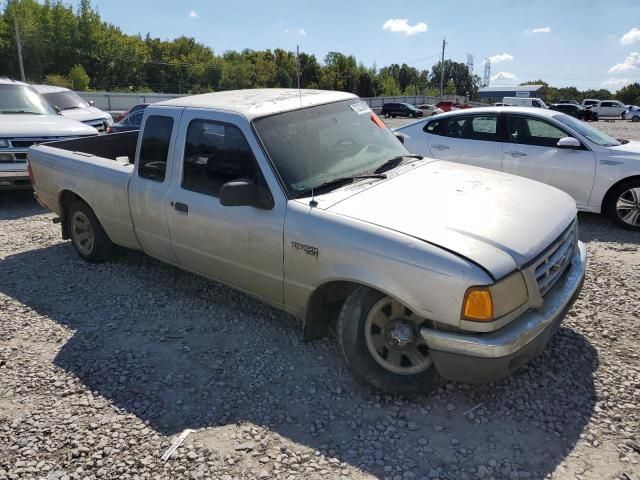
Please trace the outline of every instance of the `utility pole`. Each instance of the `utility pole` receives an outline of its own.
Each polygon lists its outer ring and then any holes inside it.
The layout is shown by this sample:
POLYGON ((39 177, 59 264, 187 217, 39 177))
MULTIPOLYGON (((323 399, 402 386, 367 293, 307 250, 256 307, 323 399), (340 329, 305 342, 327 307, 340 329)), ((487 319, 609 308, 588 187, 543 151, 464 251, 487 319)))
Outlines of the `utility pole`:
POLYGON ((444 62, 445 52, 446 42, 446 38, 443 38, 442 47, 441 67, 440 84, 440 100, 442 100, 443 93, 444 87, 444 62))
POLYGON ((22 50, 19 31, 17 17, 14 13, 14 22, 16 38, 18 55, 21 78, 23 82, 26 82, 24 70, 22 54, 22 50))
POLYGON ((296 49, 296 67, 297 87, 299 91, 300 89, 300 84, 301 68, 299 56, 300 55, 299 51, 299 47, 297 44, 296 49))

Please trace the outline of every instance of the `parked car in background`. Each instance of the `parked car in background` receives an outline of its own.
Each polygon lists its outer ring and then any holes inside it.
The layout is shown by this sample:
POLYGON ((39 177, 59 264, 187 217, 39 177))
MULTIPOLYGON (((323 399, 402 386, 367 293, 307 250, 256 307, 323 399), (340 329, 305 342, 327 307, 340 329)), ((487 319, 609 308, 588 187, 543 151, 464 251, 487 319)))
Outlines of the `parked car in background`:
POLYGON ((560 100, 555 103, 560 104, 569 104, 578 105, 579 107, 580 103, 578 101, 574 100, 560 100))
POLYGON ((600 101, 601 100, 595 99, 585 99, 582 101, 582 105, 586 107, 592 107, 597 105, 600 101))
POLYGON ((496 107, 507 106, 511 106, 508 104, 500 102, 495 102, 497 103, 493 103, 492 106, 496 107))
POLYGON ((423 105, 418 105, 415 107, 423 111, 425 116, 430 116, 442 113, 445 111, 435 105, 431 104, 421 104, 423 105))
POLYGON ((9 79, 0 77, 0 190, 19 189, 26 189, 31 188, 27 165, 27 149, 34 144, 60 139, 71 138, 90 135, 97 135, 98 131, 93 127, 60 115, 53 108, 36 90, 27 84, 9 79))
POLYGON ((61 87, 48 85, 33 85, 33 88, 41 94, 46 99, 48 103, 59 111, 63 116, 80 121, 95 128, 101 133, 106 131, 107 127, 114 123, 110 114, 99 109, 91 105, 77 94, 69 89, 61 87))
POLYGON ((140 128, 144 112, 144 111, 148 106, 150 104, 141 104, 136 106, 137 108, 131 113, 120 120, 114 124, 108 127, 106 133, 114 133, 130 131, 135 130, 139 130, 140 128))
POLYGON ((615 139, 583 122, 557 111, 537 108, 487 107, 468 112, 456 111, 396 129, 404 138, 405 147, 413 153, 441 159, 483 167, 523 176, 557 187, 572 196, 580 210, 606 214, 619 226, 640 232, 640 143, 615 139))
POLYGON ((425 113, 423 111, 412 105, 407 103, 385 103, 382 108, 381 115, 394 118, 397 116, 413 117, 414 118, 422 117, 425 113))
POLYGON ((640 106, 630 105, 628 107, 627 105, 627 110, 622 114, 622 118, 626 120, 630 120, 633 122, 640 122, 640 106))
POLYGON ((512 106, 526 107, 543 108, 549 108, 543 100, 538 98, 516 97, 503 97, 503 103, 512 106))
POLYGON ((557 104, 553 104, 549 106, 550 109, 561 112, 584 121, 598 121, 597 113, 583 106, 571 103, 561 103, 557 104))
POLYGON ((120 114, 116 119, 118 122, 130 115, 138 111, 143 110, 148 106, 149 106, 149 103, 141 103, 133 106, 128 110, 127 111, 120 114))
POLYGON ((578 240, 575 202, 565 193, 537 182, 479 168, 412 156, 362 100, 345 92, 287 89, 255 89, 221 92, 174 99, 150 106, 145 112, 141 131, 37 146, 28 151, 38 201, 59 215, 64 239, 68 237, 79 256, 90 263, 108 260, 115 244, 148 253, 158 259, 235 287, 301 319, 306 340, 328 334, 332 311, 340 310, 335 330, 339 354, 357 379, 393 394, 434 390, 440 376, 466 382, 488 382, 508 375, 542 351, 581 290, 585 272, 586 247, 578 240))
POLYGON ((627 110, 627 106, 621 102, 613 100, 603 100, 592 106, 592 110, 597 113, 598 117, 608 117, 612 118, 614 117, 618 117, 622 118, 623 113, 627 110))

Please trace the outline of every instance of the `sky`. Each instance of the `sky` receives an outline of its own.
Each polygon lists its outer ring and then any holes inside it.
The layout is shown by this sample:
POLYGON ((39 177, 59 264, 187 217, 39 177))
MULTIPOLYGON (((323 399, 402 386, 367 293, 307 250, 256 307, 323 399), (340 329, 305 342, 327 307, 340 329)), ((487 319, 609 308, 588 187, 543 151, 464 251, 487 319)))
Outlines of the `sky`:
POLYGON ((484 73, 484 58, 491 58, 491 85, 515 85, 525 81, 542 79, 557 87, 573 85, 581 89, 605 87, 614 90, 634 81, 640 81, 640 0, 459 0, 454 3, 434 0, 370 0, 366 1, 324 0, 311 2, 287 0, 235 0, 228 2, 213 0, 92 0, 104 20, 119 26, 124 32, 170 39, 182 35, 194 37, 220 54, 227 50, 284 48, 293 52, 298 44, 302 51, 315 54, 320 61, 331 50, 353 55, 366 66, 376 64, 378 68, 393 63, 407 63, 420 69, 430 68, 439 58, 443 37, 447 40, 445 58, 467 63, 467 54, 474 54, 474 73, 482 77, 484 73))

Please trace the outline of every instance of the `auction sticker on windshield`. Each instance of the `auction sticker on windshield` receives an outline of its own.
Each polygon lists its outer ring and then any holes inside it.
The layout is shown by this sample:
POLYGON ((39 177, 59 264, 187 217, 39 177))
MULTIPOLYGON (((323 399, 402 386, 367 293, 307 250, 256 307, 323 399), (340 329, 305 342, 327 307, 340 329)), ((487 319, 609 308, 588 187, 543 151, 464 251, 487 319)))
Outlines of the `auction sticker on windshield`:
POLYGON ((350 105, 350 108, 355 112, 361 115, 365 114, 371 111, 371 110, 365 101, 361 101, 350 105))

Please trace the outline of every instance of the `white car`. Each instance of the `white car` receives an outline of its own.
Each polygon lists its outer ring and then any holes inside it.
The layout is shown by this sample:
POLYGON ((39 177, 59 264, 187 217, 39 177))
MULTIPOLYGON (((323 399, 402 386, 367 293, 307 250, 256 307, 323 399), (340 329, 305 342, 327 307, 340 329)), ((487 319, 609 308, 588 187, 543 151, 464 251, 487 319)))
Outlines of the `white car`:
POLYGON ((0 76, 0 190, 30 189, 31 185, 28 174, 27 161, 27 150, 31 146, 39 143, 65 139, 69 139, 99 134, 96 129, 80 122, 61 116, 29 85, 0 76))
POLYGON ((466 111, 450 112, 431 119, 421 120, 397 129, 407 149, 413 153, 435 158, 478 166, 523 176, 557 187, 572 196, 580 210, 607 214, 621 227, 640 231, 640 142, 615 139, 583 122, 557 111, 537 108, 499 107, 488 107, 466 111))
POLYGON ((504 97, 502 103, 509 106, 531 107, 540 108, 549 108, 543 100, 538 98, 518 97, 504 97))
POLYGON ((627 105, 619 101, 611 100, 604 100, 599 102, 592 107, 593 111, 597 112, 599 117, 621 117, 627 109, 627 105))
POLYGON ((432 104, 420 104, 422 105, 418 105, 415 107, 424 112, 424 116, 432 116, 437 114, 444 113, 444 110, 443 110, 432 104))
POLYGON ((628 107, 627 105, 627 110, 622 114, 622 118, 626 120, 630 120, 633 122, 640 122, 640 106, 630 105, 628 107))
POLYGON ((113 119, 110 114, 95 107, 87 102, 72 90, 62 87, 47 85, 32 85, 47 101, 52 106, 57 109, 63 116, 80 121, 97 129, 100 133, 104 133, 108 127, 114 124, 113 119))

